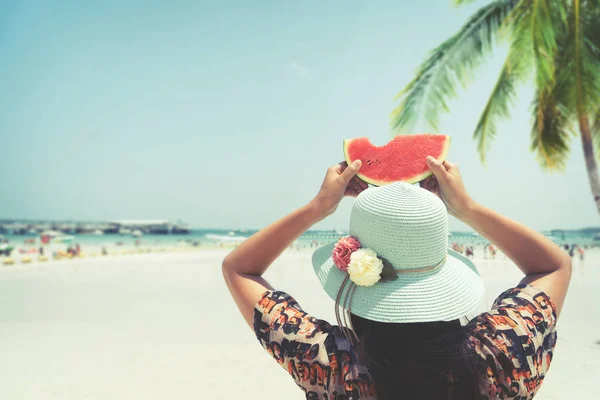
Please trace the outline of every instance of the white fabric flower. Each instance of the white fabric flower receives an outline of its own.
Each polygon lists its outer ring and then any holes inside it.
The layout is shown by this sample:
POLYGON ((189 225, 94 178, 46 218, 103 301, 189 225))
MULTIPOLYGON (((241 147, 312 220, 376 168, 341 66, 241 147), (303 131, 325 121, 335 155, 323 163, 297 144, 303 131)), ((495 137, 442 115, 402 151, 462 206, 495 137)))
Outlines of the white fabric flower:
POLYGON ((359 286, 372 286, 380 280, 380 276, 383 269, 383 264, 382 260, 378 258, 376 253, 371 248, 362 248, 355 251, 351 254, 347 272, 348 272, 352 281, 359 286))

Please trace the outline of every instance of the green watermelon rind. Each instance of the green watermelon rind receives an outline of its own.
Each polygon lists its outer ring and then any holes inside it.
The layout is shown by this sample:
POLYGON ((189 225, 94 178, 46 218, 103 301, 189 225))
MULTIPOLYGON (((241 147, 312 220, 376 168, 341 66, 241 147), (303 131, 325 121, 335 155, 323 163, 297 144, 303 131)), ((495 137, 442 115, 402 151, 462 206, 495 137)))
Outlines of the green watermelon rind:
MULTIPOLYGON (((383 186, 397 181, 379 181, 369 177, 359 172, 355 175, 367 183, 376 186, 383 186)), ((429 170, 425 172, 402 180, 404 182, 412 184, 419 182, 430 176, 433 173, 429 170)), ((440 154, 436 159, 439 161, 445 161, 449 151, 450 146, 451 138, 450 136, 446 135, 445 143, 440 154)), ((351 160, 348 153, 348 144, 355 139, 348 139, 343 141, 343 148, 345 161, 349 164, 355 160, 351 160)))

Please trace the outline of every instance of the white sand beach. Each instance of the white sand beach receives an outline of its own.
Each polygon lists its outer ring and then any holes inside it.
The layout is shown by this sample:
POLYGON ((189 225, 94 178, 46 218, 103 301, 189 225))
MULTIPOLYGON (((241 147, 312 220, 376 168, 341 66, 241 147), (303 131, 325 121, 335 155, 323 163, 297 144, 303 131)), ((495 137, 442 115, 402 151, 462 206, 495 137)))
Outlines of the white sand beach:
MULTIPOLYGON (((220 273, 220 263, 229 249, 202 249, 198 251, 89 258, 0 267, 0 398, 13 400, 122 399, 264 399, 266 393, 277 393, 276 398, 301 399, 302 395, 288 375, 263 350, 238 313, 226 289, 220 273)), ((574 273, 568 297, 559 322, 559 338, 552 367, 536 399, 587 399, 600 391, 600 381, 595 377, 600 369, 600 316, 596 299, 600 290, 600 249, 587 251, 585 263, 574 259, 574 273)), ((286 251, 266 275, 274 286, 293 295, 306 310, 319 317, 333 321, 333 303, 318 287, 310 266, 310 250, 286 251)), ((520 278, 520 272, 501 256, 496 260, 475 260, 487 285, 487 306, 506 288, 516 285, 520 278)))

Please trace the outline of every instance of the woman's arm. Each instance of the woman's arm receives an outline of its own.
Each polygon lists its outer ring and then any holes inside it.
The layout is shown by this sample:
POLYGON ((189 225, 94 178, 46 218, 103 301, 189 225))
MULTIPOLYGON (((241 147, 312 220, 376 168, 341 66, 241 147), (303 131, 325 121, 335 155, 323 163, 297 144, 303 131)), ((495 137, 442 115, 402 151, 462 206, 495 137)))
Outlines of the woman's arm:
POLYGON ((272 287, 261 276, 275 259, 295 240, 314 224, 329 215, 333 213, 344 196, 356 196, 362 191, 367 188, 367 184, 358 179, 355 175, 360 168, 361 162, 356 162, 349 166, 345 163, 341 163, 328 169, 320 191, 311 202, 258 232, 243 242, 240 246, 225 257, 222 266, 223 274, 228 287, 240 311, 248 324, 252 327, 254 306, 262 294, 272 287))
POLYGON ((439 195, 446 204, 450 213, 470 226, 493 243, 511 259, 521 270, 527 276, 520 282, 530 284, 542 290, 552 298, 559 314, 565 299, 571 275, 571 259, 554 243, 543 235, 525 226, 475 202, 468 194, 465 188, 457 166, 446 161, 442 163, 428 157, 427 162, 435 177, 424 182, 423 187, 439 195))

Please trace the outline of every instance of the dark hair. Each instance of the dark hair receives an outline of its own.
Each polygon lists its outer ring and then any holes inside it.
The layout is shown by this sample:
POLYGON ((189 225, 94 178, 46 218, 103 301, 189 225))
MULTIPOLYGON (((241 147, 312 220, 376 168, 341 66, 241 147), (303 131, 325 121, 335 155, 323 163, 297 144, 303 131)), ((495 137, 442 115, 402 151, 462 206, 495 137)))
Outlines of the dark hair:
POLYGON ((414 400, 469 400, 479 398, 477 381, 474 372, 474 354, 468 350, 467 344, 469 328, 462 326, 459 320, 446 322, 410 323, 385 323, 368 320, 350 313, 352 326, 359 340, 356 351, 360 359, 367 367, 374 381, 378 400, 404 399, 414 400))

